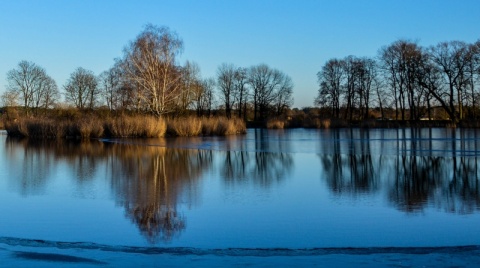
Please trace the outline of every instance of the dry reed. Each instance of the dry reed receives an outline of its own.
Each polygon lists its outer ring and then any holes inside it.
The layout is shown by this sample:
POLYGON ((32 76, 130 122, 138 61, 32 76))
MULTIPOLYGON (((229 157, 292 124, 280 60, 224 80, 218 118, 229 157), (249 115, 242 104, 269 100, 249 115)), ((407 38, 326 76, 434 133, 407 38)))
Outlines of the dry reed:
POLYGON ((121 116, 103 119, 92 116, 86 116, 75 120, 62 118, 57 120, 50 118, 23 118, 7 121, 6 120, 5 125, 8 135, 14 136, 38 138, 79 138, 84 139, 106 137, 141 137, 145 138, 162 137, 167 133, 172 136, 224 135, 228 135, 246 132, 246 127, 244 121, 237 119, 228 119, 224 117, 214 118, 199 118, 195 117, 181 118, 173 118, 166 120, 151 116, 121 116))
POLYGON ((193 117, 189 117, 187 118, 178 118, 168 119, 167 122, 167 132, 169 135, 176 136, 197 136, 201 134, 202 130, 202 120, 199 118, 193 117))
POLYGON ((106 134, 106 136, 115 137, 144 137, 146 138, 163 137, 167 129, 165 120, 159 118, 148 116, 122 116, 115 118, 111 118, 105 121, 104 125, 106 134))
POLYGON ((282 120, 274 118, 275 119, 269 119, 266 123, 266 127, 269 129, 281 129, 285 128, 285 122, 282 120))

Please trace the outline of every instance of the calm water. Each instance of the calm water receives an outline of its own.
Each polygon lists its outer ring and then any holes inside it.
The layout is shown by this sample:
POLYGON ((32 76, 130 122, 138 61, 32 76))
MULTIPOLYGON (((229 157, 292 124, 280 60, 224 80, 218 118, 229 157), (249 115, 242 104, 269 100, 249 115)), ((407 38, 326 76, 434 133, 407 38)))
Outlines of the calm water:
MULTIPOLYGON (((101 255, 105 252, 128 253, 138 251, 148 255, 149 250, 172 251, 176 254, 216 255, 210 250, 216 250, 227 256, 264 254, 277 256, 292 255, 291 250, 305 250, 293 255, 323 255, 309 250, 357 248, 383 250, 390 247, 410 248, 445 247, 465 253, 463 246, 472 246, 477 251, 480 244, 480 131, 456 129, 306 130, 250 130, 245 136, 138 140, 105 140, 79 142, 16 140, 0 134, 0 257, 10 256, 11 260, 37 261, 51 265, 59 249, 65 249, 69 256, 98 256, 102 260, 116 258, 101 255)), ((95 260, 78 258, 79 263, 96 265, 95 260)), ((136 260, 122 255, 118 258, 136 260)))

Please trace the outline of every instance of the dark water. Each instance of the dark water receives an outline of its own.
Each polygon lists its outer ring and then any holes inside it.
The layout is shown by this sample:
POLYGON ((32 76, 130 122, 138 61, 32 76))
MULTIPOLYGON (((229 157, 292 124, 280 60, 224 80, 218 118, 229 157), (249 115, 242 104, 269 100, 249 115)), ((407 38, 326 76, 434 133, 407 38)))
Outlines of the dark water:
MULTIPOLYGON (((0 257, 9 258, 11 264, 37 264, 119 265, 114 260, 150 263, 149 255, 206 256, 208 261, 218 256, 273 257, 276 261, 287 256, 296 256, 295 263, 302 263, 303 257, 315 256, 315 263, 322 263, 318 256, 354 255, 395 256, 404 254, 437 255, 440 263, 446 252, 458 256, 478 256, 480 241, 480 132, 476 130, 451 129, 313 130, 296 129, 275 131, 251 129, 245 136, 140 140, 102 140, 86 142, 16 140, 0 134, 0 257)), ((397 257, 383 259, 378 263, 398 265, 397 257)), ((415 257, 412 262, 403 262, 417 266, 423 258, 415 257)), ((255 264, 259 260, 245 258, 255 264)), ((178 260, 170 264, 185 264, 178 260)))

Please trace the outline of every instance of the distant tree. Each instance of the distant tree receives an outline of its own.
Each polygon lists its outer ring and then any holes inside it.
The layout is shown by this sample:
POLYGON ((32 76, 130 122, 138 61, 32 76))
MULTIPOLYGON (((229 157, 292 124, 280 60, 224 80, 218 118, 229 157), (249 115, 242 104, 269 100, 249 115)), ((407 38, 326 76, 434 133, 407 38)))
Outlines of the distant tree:
POLYGON ((375 60, 368 58, 358 58, 353 56, 349 56, 343 59, 331 59, 323 66, 321 71, 317 75, 320 88, 314 103, 318 106, 330 109, 331 116, 335 118, 339 118, 341 105, 345 107, 345 112, 344 117, 351 120, 354 118, 361 119, 368 118, 371 104, 373 102, 374 86, 377 85, 377 65, 375 60))
POLYGON ((287 106, 292 102, 291 91, 293 86, 289 77, 281 71, 271 68, 265 64, 255 65, 249 68, 248 75, 248 80, 252 90, 253 99, 254 117, 254 121, 265 120, 280 96, 285 97, 284 101, 279 101, 287 106), (287 90, 283 89, 290 88, 287 90), (283 93, 279 93, 283 91, 283 93))
POLYGON ((237 108, 237 116, 242 119, 242 115, 245 120, 246 120, 247 110, 247 105, 249 96, 248 77, 248 71, 246 68, 240 67, 236 69, 235 74, 235 91, 234 89, 237 108))
POLYGON ((38 91, 35 95, 36 95, 35 100, 35 108, 37 108, 41 107, 45 109, 52 108, 57 102, 60 98, 60 93, 56 83, 51 77, 47 76, 43 82, 42 85, 42 90, 38 91))
POLYGON ((290 77, 284 74, 280 82, 276 91, 276 95, 273 102, 274 110, 275 115, 278 116, 283 115, 285 111, 289 109, 293 103, 293 83, 290 77))
POLYGON ((183 46, 183 42, 177 35, 166 27, 159 27, 149 24, 145 28, 124 50, 124 56, 122 60, 122 68, 123 74, 128 85, 135 90, 136 107, 150 112, 158 116, 175 111, 179 96, 181 95, 181 68, 176 65, 176 56, 182 52, 183 46))
POLYGON ((478 96, 477 89, 476 84, 477 86, 477 81, 480 82, 480 40, 475 43, 468 46, 468 50, 469 56, 472 58, 468 62, 467 72, 468 78, 468 84, 469 90, 468 99, 470 102, 470 117, 477 120, 477 104, 478 96))
POLYGON ((116 110, 124 107, 122 104, 122 91, 123 85, 121 69, 117 61, 115 65, 108 70, 102 72, 98 78, 99 86, 99 90, 102 97, 107 107, 111 110, 116 110))
POLYGON ((7 89, 17 95, 23 103, 24 108, 28 111, 31 108, 35 109, 39 107, 47 107, 58 98, 58 90, 55 81, 47 75, 45 69, 32 62, 29 62, 24 60, 18 64, 18 68, 10 70, 7 74, 7 83, 8 81, 7 89))
POLYGON ((375 60, 368 58, 360 58, 357 62, 355 71, 357 80, 357 90, 359 97, 359 102, 360 118, 367 119, 369 116, 369 112, 371 101, 371 96, 373 93, 373 86, 377 78, 377 66, 375 60))
POLYGON ((450 42, 444 42, 429 48, 429 53, 431 61, 439 72, 440 76, 447 88, 443 93, 443 97, 447 98, 448 107, 443 107, 447 109, 452 121, 456 122, 463 119, 463 101, 465 97, 465 92, 471 80, 469 78, 468 69, 473 58, 466 43, 458 41, 454 41, 450 42))
POLYGON ((178 99, 178 104, 177 108, 180 113, 184 113, 192 106, 195 99, 200 93, 201 89, 201 85, 200 68, 197 64, 193 62, 187 61, 181 69, 181 86, 180 95, 178 99))
POLYGON ((104 102, 110 110, 120 111, 121 110, 132 110, 136 111, 145 110, 141 105, 140 91, 139 93, 134 84, 125 77, 122 60, 116 59, 114 65, 108 70, 102 73, 99 77, 99 87, 104 102))
POLYGON ((80 67, 72 73, 64 86, 66 101, 70 102, 80 109, 84 109, 87 108, 92 109, 94 106, 96 101, 99 94, 97 87, 98 83, 96 77, 93 72, 80 67))
POLYGON ((232 110, 235 104, 236 99, 235 99, 237 87, 236 86, 237 67, 232 64, 223 63, 219 67, 217 71, 217 85, 220 92, 220 98, 225 108, 225 113, 228 118, 230 118, 232 114, 232 110))
POLYGON ((396 116, 398 119, 400 111, 402 120, 406 119, 406 112, 408 108, 410 112, 410 119, 417 119, 421 116, 420 109, 424 104, 424 100, 428 100, 429 98, 424 90, 418 85, 417 81, 418 73, 424 60, 424 53, 422 48, 415 42, 404 40, 398 40, 390 45, 381 49, 379 53, 380 55, 380 64, 382 72, 391 90, 394 97, 396 116))
POLYGON ((216 84, 215 79, 213 78, 207 78, 202 81, 200 85, 200 90, 199 90, 197 95, 196 96, 196 105, 197 115, 199 116, 203 115, 210 116, 212 111, 215 100, 214 95, 215 97, 214 91, 216 84))
POLYGON ((332 116, 335 118, 340 118, 340 109, 341 99, 342 93, 343 81, 345 77, 345 61, 336 59, 331 59, 323 66, 321 71, 317 73, 318 82, 320 87, 316 98, 314 104, 321 107, 327 107, 331 109, 332 116))
POLYGON ((385 90, 385 86, 382 81, 381 78, 377 78, 379 79, 374 80, 373 89, 374 87, 374 93, 376 94, 377 106, 380 110, 381 115, 381 119, 386 118, 385 111, 386 106, 391 98, 391 96, 388 96, 387 92, 385 90))
POLYGON ((18 92, 9 90, 10 91, 5 91, 1 96, 1 105, 4 107, 13 107, 18 106, 18 102, 19 96, 18 92))
POLYGON ((344 95, 346 105, 345 112, 345 119, 353 120, 353 117, 355 109, 355 104, 357 96, 356 84, 357 58, 353 56, 349 56, 344 59, 345 64, 344 66, 346 75, 344 88, 345 96, 344 95))

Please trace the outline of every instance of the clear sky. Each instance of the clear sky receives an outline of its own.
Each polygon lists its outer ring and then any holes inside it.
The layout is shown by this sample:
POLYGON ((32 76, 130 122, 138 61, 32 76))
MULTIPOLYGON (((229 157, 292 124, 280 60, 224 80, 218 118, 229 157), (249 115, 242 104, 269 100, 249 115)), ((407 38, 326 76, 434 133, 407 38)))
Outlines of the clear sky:
POLYGON ((122 57, 122 49, 142 31, 144 25, 150 23, 160 26, 167 26, 183 39, 185 48, 179 63, 189 60, 195 62, 200 66, 203 77, 214 77, 220 63, 230 63, 244 67, 265 63, 288 74, 294 82, 294 107, 312 106, 318 87, 316 74, 327 60, 336 57, 340 58, 350 55, 375 57, 378 49, 401 38, 415 40, 425 46, 435 45, 439 42, 456 40, 474 42, 480 39, 480 0, 314 0, 184 0, 129 1, 87 0, 0 0, 0 94, 5 90, 7 71, 16 67, 21 60, 32 61, 43 67, 61 88, 72 72, 79 66, 98 74, 112 66, 114 58, 122 57))

